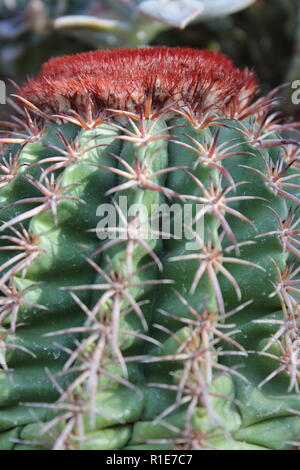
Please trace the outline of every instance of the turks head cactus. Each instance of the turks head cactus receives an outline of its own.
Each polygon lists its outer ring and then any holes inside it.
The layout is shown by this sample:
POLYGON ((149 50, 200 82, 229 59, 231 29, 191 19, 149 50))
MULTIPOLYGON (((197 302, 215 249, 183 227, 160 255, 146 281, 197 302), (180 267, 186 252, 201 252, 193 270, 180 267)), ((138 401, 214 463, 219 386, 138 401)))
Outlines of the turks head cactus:
POLYGON ((38 74, 14 94, 12 120, 1 124, 1 286, 0 317, 1 325, 0 448, 13 450, 144 449, 209 449, 228 450, 293 449, 299 447, 300 432, 299 357, 300 231, 299 227, 300 179, 299 143, 280 134, 300 124, 281 123, 276 113, 269 111, 276 100, 273 93, 257 99, 258 86, 253 71, 236 69, 229 59, 218 53, 188 48, 158 48, 100 51, 51 59, 38 74))

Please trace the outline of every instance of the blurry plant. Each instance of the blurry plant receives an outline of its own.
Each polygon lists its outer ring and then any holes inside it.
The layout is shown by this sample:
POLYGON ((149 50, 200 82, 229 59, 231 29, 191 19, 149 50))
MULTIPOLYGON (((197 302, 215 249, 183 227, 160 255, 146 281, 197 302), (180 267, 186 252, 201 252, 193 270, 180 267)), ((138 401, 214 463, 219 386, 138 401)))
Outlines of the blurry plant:
MULTIPOLYGON (((289 89, 288 97, 290 98, 294 90, 293 85, 295 81, 300 80, 300 2, 298 5, 298 12, 296 29, 295 36, 295 40, 293 57, 289 68, 287 72, 287 80, 292 83, 292 88, 289 89)), ((293 112, 293 105, 298 103, 293 103, 291 98, 287 102, 287 107, 289 112, 293 112)), ((298 107, 298 118, 300 114, 298 107)))
POLYGON ((4 74, 11 76, 19 77, 21 70, 23 76, 27 73, 34 73, 39 66, 41 61, 58 52, 62 53, 79 52, 90 48, 125 47, 143 46, 149 44, 159 32, 171 27, 183 28, 192 21, 217 17, 237 11, 250 5, 255 0, 218 0, 213 2, 206 0, 103 0, 98 1, 92 0, 29 0, 0 0, 0 38, 2 42, 0 57, 4 74), (74 42, 74 35, 78 41, 74 42))

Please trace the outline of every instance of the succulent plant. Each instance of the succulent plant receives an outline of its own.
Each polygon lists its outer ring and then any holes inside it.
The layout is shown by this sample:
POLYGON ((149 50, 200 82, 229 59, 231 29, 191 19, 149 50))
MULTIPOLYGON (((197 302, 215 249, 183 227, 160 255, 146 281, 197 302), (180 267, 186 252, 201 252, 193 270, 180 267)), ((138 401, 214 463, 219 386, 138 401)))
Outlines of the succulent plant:
POLYGON ((0 34, 1 42, 0 51, 1 71, 4 77, 8 76, 15 79, 36 73, 41 63, 57 53, 66 54, 85 51, 91 48, 134 47, 147 45, 156 37, 158 33, 171 27, 184 28, 190 21, 201 21, 229 14, 247 7, 251 4, 254 0, 231 0, 205 1, 191 0, 157 0, 153 1, 129 0, 29 0, 0 0, 0 34))
POLYGON ((223 449, 246 450, 297 448, 300 438, 299 351, 300 219, 297 210, 300 200, 300 174, 299 143, 282 137, 281 133, 300 124, 282 123, 271 109, 276 101, 275 92, 257 99, 258 86, 254 74, 248 70, 237 70, 229 59, 219 53, 200 50, 160 47, 156 48, 100 51, 56 58, 43 65, 40 74, 15 92, 12 121, 2 123, 1 139, 0 314, 1 330, 0 449, 223 449))

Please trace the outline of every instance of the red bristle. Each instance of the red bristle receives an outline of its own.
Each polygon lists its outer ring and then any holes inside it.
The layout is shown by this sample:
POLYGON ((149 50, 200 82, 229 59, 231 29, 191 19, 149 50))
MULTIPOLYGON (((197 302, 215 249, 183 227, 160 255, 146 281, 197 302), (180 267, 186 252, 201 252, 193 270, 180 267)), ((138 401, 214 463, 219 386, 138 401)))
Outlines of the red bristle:
POLYGON ((149 99, 151 103, 151 111, 156 112, 169 107, 181 108, 188 105, 199 112, 208 107, 221 109, 232 100, 237 106, 247 104, 253 97, 257 89, 257 82, 252 72, 235 68, 230 60, 222 54, 215 52, 185 48, 152 47, 143 49, 121 49, 98 51, 54 58, 44 64, 38 77, 29 81, 21 90, 20 94, 43 110, 54 112, 65 112, 71 109, 78 111, 85 110, 87 101, 92 99, 95 109, 100 112, 108 108, 133 111, 137 113, 142 113, 149 108, 149 99))

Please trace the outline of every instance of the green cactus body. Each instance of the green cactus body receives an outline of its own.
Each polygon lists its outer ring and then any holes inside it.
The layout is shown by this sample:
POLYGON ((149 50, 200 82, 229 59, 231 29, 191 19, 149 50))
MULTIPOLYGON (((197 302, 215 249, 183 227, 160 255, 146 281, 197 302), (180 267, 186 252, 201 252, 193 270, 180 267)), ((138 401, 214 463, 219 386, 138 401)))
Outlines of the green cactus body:
POLYGON ((288 161, 295 144, 280 136, 281 125, 267 116, 274 98, 270 95, 255 102, 256 82, 250 71, 239 71, 220 54, 184 49, 151 48, 146 50, 109 51, 59 58, 45 65, 40 76, 26 85, 16 98, 20 115, 3 133, 0 185, 1 215, 0 341, 0 449, 230 449, 239 450, 292 449, 299 445, 300 428, 299 371, 299 221, 295 212, 300 200, 300 177, 298 160, 288 161))

